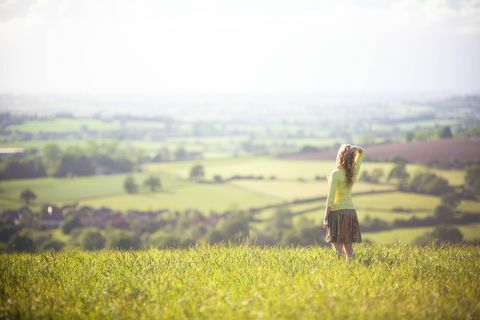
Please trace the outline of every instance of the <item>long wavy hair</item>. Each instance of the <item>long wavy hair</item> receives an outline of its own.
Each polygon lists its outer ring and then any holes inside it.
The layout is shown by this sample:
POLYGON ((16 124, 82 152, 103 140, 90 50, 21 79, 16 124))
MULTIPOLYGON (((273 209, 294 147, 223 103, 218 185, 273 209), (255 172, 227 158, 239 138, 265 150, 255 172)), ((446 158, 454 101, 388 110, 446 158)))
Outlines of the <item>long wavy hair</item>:
POLYGON ((355 158, 356 152, 352 145, 348 144, 342 144, 339 149, 337 155, 336 161, 336 165, 338 169, 344 169, 346 174, 346 184, 349 186, 353 184, 353 179, 355 167, 355 158))

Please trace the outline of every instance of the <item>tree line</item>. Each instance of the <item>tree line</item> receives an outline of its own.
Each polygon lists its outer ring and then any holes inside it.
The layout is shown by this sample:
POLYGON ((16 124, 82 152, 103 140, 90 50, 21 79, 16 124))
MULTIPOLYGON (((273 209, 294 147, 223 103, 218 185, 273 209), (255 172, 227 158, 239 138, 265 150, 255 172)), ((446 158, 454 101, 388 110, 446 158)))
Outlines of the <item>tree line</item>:
POLYGON ((10 156, 5 158, 0 161, 0 179, 15 179, 45 177, 89 176, 103 174, 111 174, 131 172, 138 168, 144 163, 196 159, 201 158, 203 154, 196 152, 188 152, 182 147, 178 147, 173 153, 167 148, 162 148, 151 154, 147 154, 141 149, 126 150, 125 148, 120 146, 118 141, 98 144, 92 140, 82 147, 78 146, 71 146, 62 148, 57 144, 47 144, 37 153, 31 151, 27 152, 22 156, 10 156))

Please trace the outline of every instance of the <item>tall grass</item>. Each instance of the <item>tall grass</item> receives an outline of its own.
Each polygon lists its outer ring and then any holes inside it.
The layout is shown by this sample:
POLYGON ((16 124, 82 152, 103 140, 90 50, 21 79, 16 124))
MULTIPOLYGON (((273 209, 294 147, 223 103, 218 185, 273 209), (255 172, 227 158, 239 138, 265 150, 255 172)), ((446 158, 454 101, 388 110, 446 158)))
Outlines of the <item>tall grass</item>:
POLYGON ((180 319, 190 318, 207 319, 346 319, 350 318, 383 319, 407 318, 440 319, 451 318, 480 319, 480 248, 472 246, 415 248, 403 246, 375 246, 357 245, 357 261, 348 263, 335 257, 333 251, 318 247, 304 248, 262 248, 243 245, 237 246, 222 245, 214 246, 200 245, 186 250, 102 251, 88 252, 73 250, 58 253, 2 254, 0 260, 0 318, 73 318, 142 319, 157 318, 180 319))

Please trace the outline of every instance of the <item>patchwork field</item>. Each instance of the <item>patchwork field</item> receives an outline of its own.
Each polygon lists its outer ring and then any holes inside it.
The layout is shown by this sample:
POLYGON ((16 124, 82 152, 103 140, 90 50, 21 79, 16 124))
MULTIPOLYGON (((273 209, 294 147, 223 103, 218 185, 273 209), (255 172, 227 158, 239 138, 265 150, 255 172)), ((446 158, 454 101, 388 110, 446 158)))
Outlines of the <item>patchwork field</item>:
MULTIPOLYGON (((273 176, 277 179, 288 180, 297 180, 299 179, 312 180, 317 176, 324 178, 329 174, 334 167, 335 163, 333 157, 330 161, 289 160, 267 157, 238 157, 240 158, 226 159, 197 160, 177 162, 146 164, 143 169, 147 172, 164 172, 176 175, 182 178, 188 178, 191 167, 199 163, 204 166, 206 177, 212 180, 215 175, 219 175, 226 178, 236 175, 248 175, 263 176, 266 180, 273 176)), ((421 171, 429 170, 447 179, 451 185, 463 185, 465 172, 462 170, 452 170, 428 169, 427 167, 415 164, 409 164, 406 169, 412 174, 421 171)), ((380 167, 384 172, 384 180, 393 166, 393 163, 379 162, 364 162, 362 166, 362 170, 371 171, 380 167)))
MULTIPOLYGON (((328 192, 328 183, 325 181, 307 181, 301 182, 289 180, 282 180, 278 181, 274 180, 235 180, 228 183, 228 184, 249 190, 277 197, 286 200, 292 201, 297 199, 317 197, 325 196, 328 192)), ((355 186, 353 192, 357 193, 360 192, 395 190, 395 187, 391 185, 386 185, 374 184, 362 182, 358 182, 355 186)))
MULTIPOLYGON (((375 145, 368 148, 368 158, 373 160, 384 161, 390 159, 395 156, 399 156, 411 162, 424 163, 431 161, 449 161, 454 159, 458 159, 474 161, 480 161, 480 138, 466 138, 444 139, 424 141, 417 141, 406 143, 394 143, 375 145)), ((329 150, 288 156, 289 159, 306 160, 326 160, 335 158, 337 150, 331 149, 329 150)))
MULTIPOLYGON (((354 195, 353 200, 356 206, 358 216, 360 223, 364 222, 367 217, 371 219, 377 218, 391 223, 394 219, 408 219, 412 217, 421 218, 434 215, 435 207, 441 202, 440 198, 434 196, 394 191, 385 193, 362 195, 354 195)), ((300 204, 290 204, 284 207, 294 213, 306 210, 312 210, 309 212, 294 216, 293 221, 303 218, 307 218, 316 223, 322 223, 324 215, 325 200, 300 204)), ((480 214, 480 202, 477 201, 463 200, 457 210, 470 213, 480 214)), ((256 216, 260 219, 270 219, 278 209, 274 208, 263 211, 256 216)), ((477 231, 480 236, 480 228, 477 231)))
MULTIPOLYGON (((326 196, 328 185, 326 180, 315 180, 316 177, 325 178, 332 168, 332 161, 297 161, 283 160, 266 157, 241 157, 232 159, 218 159, 146 164, 141 172, 133 174, 140 187, 140 194, 127 195, 122 187, 126 174, 86 177, 62 178, 44 178, 0 181, 0 208, 6 209, 20 206, 19 194, 28 187, 38 195, 35 204, 52 203, 79 202, 97 207, 106 206, 121 210, 163 208, 181 209, 195 207, 204 210, 225 210, 233 207, 246 208, 305 198, 326 196), (263 175, 263 180, 233 180, 219 185, 197 184, 187 180, 192 165, 203 164, 208 180, 218 174, 225 178, 236 175, 263 175), (151 193, 142 185, 144 179, 150 174, 158 175, 161 179, 163 189, 159 192, 151 193)), ((408 202, 408 209, 419 215, 430 213, 439 202, 439 198, 420 195, 389 194, 355 196, 355 201, 361 214, 367 213, 372 217, 380 217, 388 221, 398 217, 403 213, 386 214, 396 208, 403 208, 408 202)), ((393 190, 394 186, 387 184, 373 184, 358 182, 353 189, 354 193, 393 190)), ((449 179, 452 184, 461 183, 464 173, 460 170, 435 170, 435 172, 449 179)), ((365 162, 361 170, 371 170, 375 168, 383 168, 386 173, 392 165, 388 163, 371 163, 365 162)), ((464 202, 459 209, 467 211, 476 211, 479 207, 474 203, 464 202)), ((411 165, 408 169, 413 173, 423 168, 418 165, 411 165)))
MULTIPOLYGON (((332 161, 296 161, 263 157, 241 157, 230 159, 218 159, 149 164, 145 165, 142 172, 132 174, 140 187, 138 194, 128 194, 124 191, 123 184, 126 174, 87 177, 61 178, 45 178, 4 181, 0 181, 0 209, 17 208, 22 205, 19 195, 24 189, 29 188, 36 193, 37 198, 32 204, 35 209, 44 203, 55 204, 77 203, 97 208, 106 207, 121 211, 134 210, 148 211, 168 208, 172 210, 180 210, 195 208, 207 214, 214 211, 241 209, 286 203, 305 198, 326 197, 328 185, 325 179, 315 180, 317 176, 324 178, 332 169, 332 161), (208 180, 218 174, 225 178, 236 175, 262 175, 264 179, 258 180, 234 180, 219 184, 195 183, 187 179, 190 170, 194 164, 203 164, 208 180), (143 184, 144 179, 151 174, 159 175, 162 185, 162 191, 150 192, 143 184)), ((358 182, 353 188, 354 193, 377 191, 381 193, 355 195, 353 200, 356 206, 360 222, 365 223, 366 219, 378 218, 391 223, 395 219, 423 218, 433 215, 435 208, 440 202, 440 197, 394 191, 395 186, 386 183, 376 184, 358 182)), ((310 219, 315 223, 322 223, 325 199, 313 202, 298 204, 289 204, 288 209, 295 213, 305 210, 310 211, 293 217, 293 221, 304 218, 310 219)), ((437 170, 436 173, 445 177, 454 185, 463 183, 464 172, 460 170, 437 170)), ((463 200, 457 210, 461 211, 480 214, 480 202, 463 200)), ((391 236, 384 236, 380 233, 374 235, 372 240, 390 242, 399 237, 396 230, 385 232, 391 236)), ((365 162, 361 170, 381 168, 387 173, 392 164, 365 162)), ((268 220, 276 213, 277 207, 259 212, 255 218, 261 220, 268 220)), ((412 174, 426 168, 419 165, 411 165, 407 168, 412 174)), ((260 229, 264 227, 264 222, 259 222, 255 225, 260 229)), ((479 226, 473 226, 472 230, 480 231, 479 226)), ((416 235, 422 231, 410 229, 416 235)))
POLYGON ((211 211, 223 211, 233 209, 247 209, 253 206, 261 206, 278 203, 281 199, 274 197, 226 185, 219 185, 197 184, 189 183, 180 187, 158 192, 151 192, 136 194, 122 194, 91 199, 81 200, 80 204, 96 207, 100 207, 104 206, 123 211, 131 209, 144 210, 166 209, 179 210, 192 208, 196 208, 207 214, 211 211))

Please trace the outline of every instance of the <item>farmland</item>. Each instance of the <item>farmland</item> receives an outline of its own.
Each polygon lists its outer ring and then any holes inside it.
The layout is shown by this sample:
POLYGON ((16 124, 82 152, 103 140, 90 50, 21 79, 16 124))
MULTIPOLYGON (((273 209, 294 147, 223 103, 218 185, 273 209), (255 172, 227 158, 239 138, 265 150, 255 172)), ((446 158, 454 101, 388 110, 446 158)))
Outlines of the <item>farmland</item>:
MULTIPOLYGON (((36 230, 32 222, 23 232, 36 239, 53 239, 61 241, 67 247, 78 246, 78 237, 91 226, 97 229, 100 239, 124 231, 143 243, 135 242, 135 248, 144 248, 149 245, 168 246, 172 237, 177 245, 208 240, 214 244, 229 225, 243 225, 252 237, 260 235, 265 243, 298 243, 299 234, 315 234, 306 243, 317 243, 324 236, 318 227, 322 222, 328 184, 326 178, 334 167, 338 145, 345 142, 361 144, 367 149, 361 172, 368 174, 354 185, 354 199, 361 225, 365 230, 366 239, 392 244, 396 238, 408 244, 418 235, 432 231, 437 221, 436 211, 443 202, 441 194, 428 194, 400 188, 400 180, 387 178, 396 165, 395 156, 406 159, 406 172, 410 179, 419 174, 426 173, 446 179, 449 188, 459 194, 464 189, 467 167, 477 160, 475 121, 476 99, 456 98, 452 100, 425 103, 348 105, 339 106, 312 100, 316 108, 305 101, 294 108, 280 105, 266 107, 270 100, 255 100, 248 112, 240 108, 227 109, 216 101, 207 108, 212 112, 205 112, 192 100, 186 105, 163 101, 161 113, 146 112, 151 104, 140 106, 131 114, 118 114, 117 103, 113 109, 102 103, 104 113, 68 113, 68 100, 60 107, 65 113, 38 115, 32 109, 25 114, 4 114, 0 139, 0 160, 5 179, 0 181, 0 209, 20 219, 19 208, 28 204, 32 221, 46 214, 47 207, 56 212, 81 211, 83 221, 73 234, 58 232, 66 221, 60 216, 52 230, 36 230), (104 230, 108 222, 87 216, 98 212, 115 217, 119 227, 127 230, 104 230), (125 221, 143 213, 149 213, 151 221, 133 231, 136 221, 125 221), (191 177, 195 167, 200 167, 201 177, 191 177), (276 232, 276 223, 291 229, 276 232), (451 106, 457 103, 463 107, 453 113, 451 106), (27 201, 22 194, 32 192, 34 196, 27 201), (18 148, 15 155, 3 148, 18 148), (452 153, 462 157, 464 161, 451 158, 452 153), (155 187, 148 184, 152 179, 158 183, 155 187), (424 227, 416 226, 415 221, 422 221, 424 227), (134 186, 127 190, 127 180, 134 186), (305 227, 318 228, 303 232, 305 227), (369 180, 368 175, 377 177, 369 180)), ((451 210, 452 225, 462 231, 465 240, 475 240, 480 202, 470 195, 461 199, 451 210)), ((105 241, 99 247, 108 247, 105 241)))
MULTIPOLYGON (((288 180, 297 180, 299 179, 312 180, 316 177, 325 178, 330 173, 334 166, 334 157, 329 160, 316 161, 302 160, 294 160, 296 161, 269 157, 260 156, 256 157, 244 157, 228 159, 196 160, 169 163, 149 164, 144 166, 144 172, 164 172, 176 175, 182 178, 188 178, 189 171, 194 164, 202 164, 205 168, 205 173, 207 178, 212 179, 216 174, 226 178, 236 175, 246 175, 261 176, 267 179, 273 177, 277 179, 288 180)), ((453 185, 459 185, 463 184, 465 174, 464 170, 452 169, 447 170, 431 168, 417 164, 409 164, 406 169, 413 175, 415 172, 428 170, 445 178, 453 185)), ((394 165, 388 162, 370 162, 366 161, 362 166, 362 170, 370 171, 377 168, 382 170, 387 174, 394 165)))
POLYGON ((0 301, 0 318, 92 318, 115 319, 119 318, 220 319, 230 318, 255 319, 283 319, 354 318, 375 319, 387 317, 393 319, 408 318, 441 319, 448 318, 475 319, 480 317, 478 306, 480 267, 480 251, 474 246, 420 248, 357 245, 357 260, 349 263, 336 259, 332 251, 320 247, 302 248, 263 248, 244 246, 201 246, 185 250, 164 250, 150 249, 136 252, 114 251, 81 252, 76 250, 58 253, 2 255, 0 261, 0 289, 3 297, 0 301))
MULTIPOLYGON (((242 209, 298 199, 325 196, 327 189, 326 175, 330 172, 333 165, 331 161, 316 162, 308 161, 295 161, 262 157, 246 157, 230 159, 197 160, 157 164, 148 164, 143 167, 143 171, 132 175, 140 182, 149 174, 157 174, 162 180, 162 192, 152 193, 142 187, 139 194, 129 195, 123 191, 123 181, 128 174, 87 177, 63 178, 43 178, 3 181, 0 185, 3 191, 0 197, 0 203, 3 208, 9 208, 12 204, 19 205, 19 195, 22 189, 30 188, 37 193, 39 203, 59 203, 78 202, 96 207, 106 206, 119 210, 137 209, 142 210, 165 208, 182 209, 194 207, 201 210, 226 210, 232 207, 242 208, 242 209), (190 168, 196 164, 203 164, 207 178, 212 179, 216 174, 226 178, 236 175, 261 175, 265 178, 261 180, 235 180, 215 185, 193 183, 187 179, 190 168), (322 180, 314 180, 318 175, 322 180)), ((410 195, 403 198, 393 197, 388 195, 356 196, 355 201, 362 208, 368 209, 368 203, 384 202, 385 206, 375 208, 385 211, 389 208, 402 207, 408 202, 411 210, 420 212, 431 212, 438 200, 434 197, 410 195), (422 203, 430 203, 427 207, 415 204, 424 199, 422 203)), ((372 184, 360 182, 354 187, 354 192, 394 190, 394 186, 387 184, 372 184)), ((464 173, 460 170, 445 170, 435 169, 434 172, 449 179, 452 185, 461 184, 464 173)), ((372 170, 380 167, 387 172, 393 165, 389 163, 371 163, 365 162, 361 170, 372 170)), ((423 169, 418 165, 410 165, 409 169, 412 173, 423 169)), ((478 210, 478 205, 466 203, 473 210, 478 210)))

